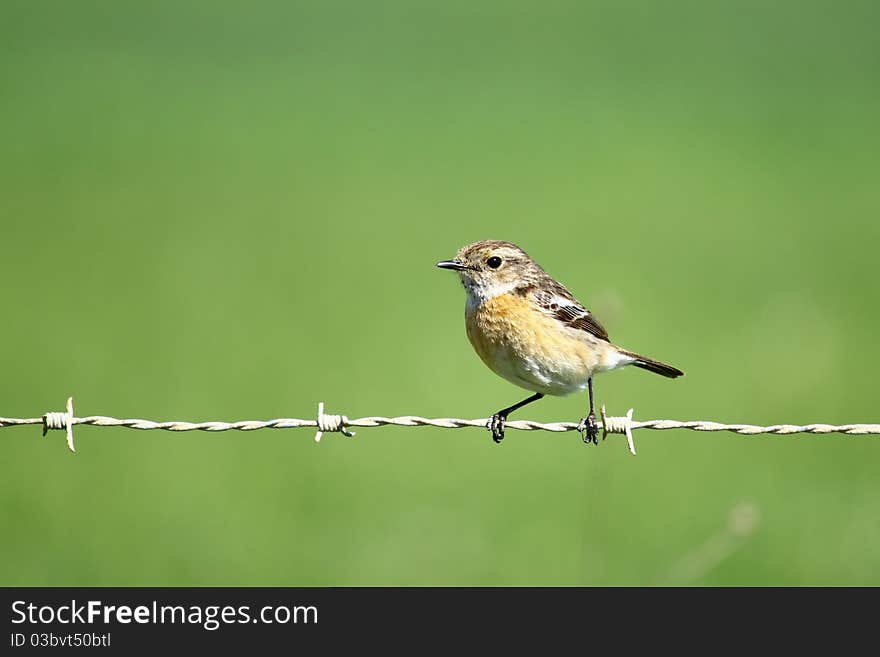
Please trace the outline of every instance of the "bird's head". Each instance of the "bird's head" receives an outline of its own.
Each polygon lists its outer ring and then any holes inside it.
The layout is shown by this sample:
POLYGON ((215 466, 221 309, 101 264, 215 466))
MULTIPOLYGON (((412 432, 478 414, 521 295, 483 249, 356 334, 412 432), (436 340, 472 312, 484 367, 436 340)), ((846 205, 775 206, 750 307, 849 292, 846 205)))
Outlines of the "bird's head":
POLYGON ((469 293, 480 299, 488 299, 537 282, 547 274, 521 248, 509 242, 494 240, 484 240, 461 248, 454 259, 438 262, 438 267, 458 272, 462 283, 469 293))

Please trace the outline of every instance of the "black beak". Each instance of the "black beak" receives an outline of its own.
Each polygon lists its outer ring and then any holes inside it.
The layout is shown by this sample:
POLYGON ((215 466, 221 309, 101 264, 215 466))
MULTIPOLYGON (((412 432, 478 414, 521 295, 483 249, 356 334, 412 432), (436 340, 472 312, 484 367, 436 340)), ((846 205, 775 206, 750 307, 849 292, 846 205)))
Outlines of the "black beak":
POLYGON ((440 268, 453 270, 460 271, 469 269, 469 267, 456 260, 439 261, 436 266, 440 268))

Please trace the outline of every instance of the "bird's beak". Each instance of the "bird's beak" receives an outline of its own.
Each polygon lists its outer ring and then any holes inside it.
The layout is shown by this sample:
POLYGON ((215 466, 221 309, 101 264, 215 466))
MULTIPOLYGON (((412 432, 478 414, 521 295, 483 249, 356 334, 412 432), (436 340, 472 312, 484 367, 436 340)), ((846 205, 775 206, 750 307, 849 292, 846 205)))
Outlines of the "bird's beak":
POLYGON ((465 270, 469 268, 458 260, 439 261, 436 266, 440 268, 461 271, 465 270))

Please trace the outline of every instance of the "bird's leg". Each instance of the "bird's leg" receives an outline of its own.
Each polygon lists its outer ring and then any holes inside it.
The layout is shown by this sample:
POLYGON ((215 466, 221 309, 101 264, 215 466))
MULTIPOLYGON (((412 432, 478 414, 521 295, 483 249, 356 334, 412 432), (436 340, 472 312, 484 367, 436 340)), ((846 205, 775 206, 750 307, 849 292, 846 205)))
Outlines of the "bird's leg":
POLYGON ((598 425, 596 421, 596 417, 594 411, 594 404, 592 378, 588 379, 589 402, 590 402, 589 414, 579 422, 578 430, 582 435, 584 443, 589 443, 598 444, 598 425))
POLYGON ((512 412, 530 403, 541 399, 544 395, 541 393, 537 393, 532 396, 516 404, 502 410, 493 415, 487 424, 487 429, 492 432, 492 437, 495 442, 499 443, 503 440, 504 436, 505 423, 508 415, 512 412))

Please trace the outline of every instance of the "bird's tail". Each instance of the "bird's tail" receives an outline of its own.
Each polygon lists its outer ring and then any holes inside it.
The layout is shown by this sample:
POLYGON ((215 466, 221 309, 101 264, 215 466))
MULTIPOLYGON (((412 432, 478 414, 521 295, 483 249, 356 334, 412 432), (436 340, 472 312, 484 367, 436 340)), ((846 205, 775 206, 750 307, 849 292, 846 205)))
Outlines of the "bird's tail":
POLYGON ((656 360, 626 350, 620 349, 620 353, 625 356, 633 359, 631 363, 632 365, 669 378, 676 378, 685 374, 684 372, 672 366, 656 360))

